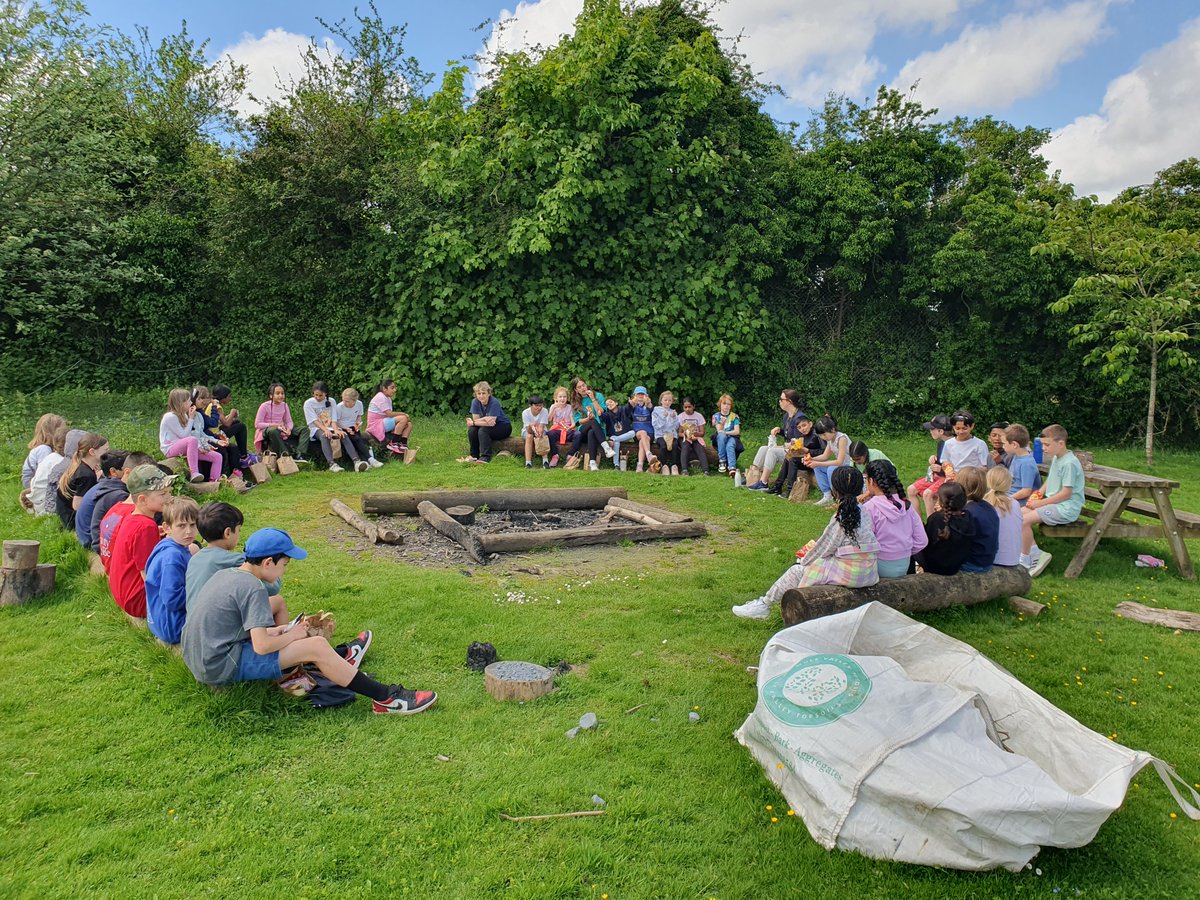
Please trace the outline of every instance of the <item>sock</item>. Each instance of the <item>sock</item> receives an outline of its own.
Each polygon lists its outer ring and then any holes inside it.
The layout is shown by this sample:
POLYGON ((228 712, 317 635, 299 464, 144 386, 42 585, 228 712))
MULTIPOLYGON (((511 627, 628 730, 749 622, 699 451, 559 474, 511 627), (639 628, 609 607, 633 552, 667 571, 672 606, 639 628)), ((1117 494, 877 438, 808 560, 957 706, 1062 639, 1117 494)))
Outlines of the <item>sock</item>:
POLYGON ((1031 559, 1029 554, 1020 554, 1019 559, 1019 565, 1027 568, 1031 568, 1031 559))
POLYGON ((381 702, 386 701, 389 697, 389 691, 387 687, 361 672, 357 672, 347 687, 356 693, 381 702))

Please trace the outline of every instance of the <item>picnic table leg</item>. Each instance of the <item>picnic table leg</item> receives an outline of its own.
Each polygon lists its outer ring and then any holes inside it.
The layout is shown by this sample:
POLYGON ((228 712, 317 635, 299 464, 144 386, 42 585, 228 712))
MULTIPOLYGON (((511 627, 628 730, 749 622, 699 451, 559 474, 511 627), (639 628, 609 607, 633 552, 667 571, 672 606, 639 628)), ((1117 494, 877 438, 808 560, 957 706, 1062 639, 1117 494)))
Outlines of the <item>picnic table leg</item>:
POLYGON ((1079 549, 1066 570, 1065 577, 1071 579, 1077 578, 1082 572, 1108 527, 1125 509, 1129 501, 1129 490, 1125 487, 1118 487, 1108 495, 1090 530, 1084 538, 1079 549))
POLYGON ((1161 521, 1164 534, 1168 542, 1175 561, 1181 575, 1189 580, 1196 581, 1196 576, 1186 545, 1180 532, 1178 523, 1171 504, 1168 490, 1163 488, 1155 488, 1152 492, 1153 499, 1161 521))

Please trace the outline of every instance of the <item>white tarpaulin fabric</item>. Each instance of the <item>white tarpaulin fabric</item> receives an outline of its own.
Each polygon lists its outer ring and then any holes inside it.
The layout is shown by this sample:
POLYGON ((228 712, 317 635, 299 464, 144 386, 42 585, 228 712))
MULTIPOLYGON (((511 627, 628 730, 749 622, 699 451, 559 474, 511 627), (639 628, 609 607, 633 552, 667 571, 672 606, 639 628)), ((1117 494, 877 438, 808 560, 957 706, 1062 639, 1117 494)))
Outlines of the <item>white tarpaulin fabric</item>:
MULTIPOLYGON (((971 647, 881 604, 871 603, 847 612, 786 628, 772 637, 760 657, 757 706, 734 736, 753 754, 822 847, 856 851, 871 857, 969 870, 1020 869, 1044 846, 1075 847, 1088 843, 1124 798, 1133 775, 1152 761, 1184 811, 1195 820, 1200 811, 1184 800, 1171 781, 1175 773, 1148 753, 1130 750, 1083 726, 971 647)), ((1197 807, 1200 796, 1186 784, 1197 807)))

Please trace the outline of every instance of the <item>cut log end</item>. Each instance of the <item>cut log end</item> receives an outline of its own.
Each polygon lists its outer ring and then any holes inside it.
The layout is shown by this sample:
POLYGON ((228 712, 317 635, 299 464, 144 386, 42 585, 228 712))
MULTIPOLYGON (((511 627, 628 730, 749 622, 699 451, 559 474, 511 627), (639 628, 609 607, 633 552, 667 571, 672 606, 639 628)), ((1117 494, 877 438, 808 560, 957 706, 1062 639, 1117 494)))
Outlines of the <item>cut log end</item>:
POLYGON ((1046 609, 1046 605, 1017 596, 1008 597, 1008 605, 1015 611, 1021 614, 1036 617, 1046 609))
POLYGON ((2 549, 3 567, 7 569, 22 570, 31 570, 36 567, 40 548, 40 542, 31 540, 9 540, 3 542, 2 549))
POLYGON ((493 698, 500 701, 529 701, 545 695, 554 690, 555 671, 532 663, 511 661, 500 661, 488 665, 484 671, 486 689, 493 698))
POLYGON ((467 505, 459 505, 448 507, 445 511, 448 516, 460 524, 466 526, 473 525, 475 522, 476 512, 474 507, 467 505))

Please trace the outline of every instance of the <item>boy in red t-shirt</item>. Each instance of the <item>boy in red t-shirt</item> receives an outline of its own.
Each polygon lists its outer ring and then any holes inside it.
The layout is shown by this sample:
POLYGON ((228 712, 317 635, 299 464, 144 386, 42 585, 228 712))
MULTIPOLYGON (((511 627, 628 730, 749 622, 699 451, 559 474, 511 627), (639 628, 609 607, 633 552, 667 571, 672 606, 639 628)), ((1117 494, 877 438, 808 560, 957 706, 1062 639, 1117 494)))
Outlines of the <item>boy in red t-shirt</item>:
POLYGON ((124 516, 110 542, 111 557, 108 568, 111 592, 116 602, 130 617, 144 621, 146 614, 145 568, 150 555, 161 537, 160 529, 153 516, 161 512, 177 476, 164 474, 156 465, 142 465, 131 472, 127 482, 133 511, 124 516))

